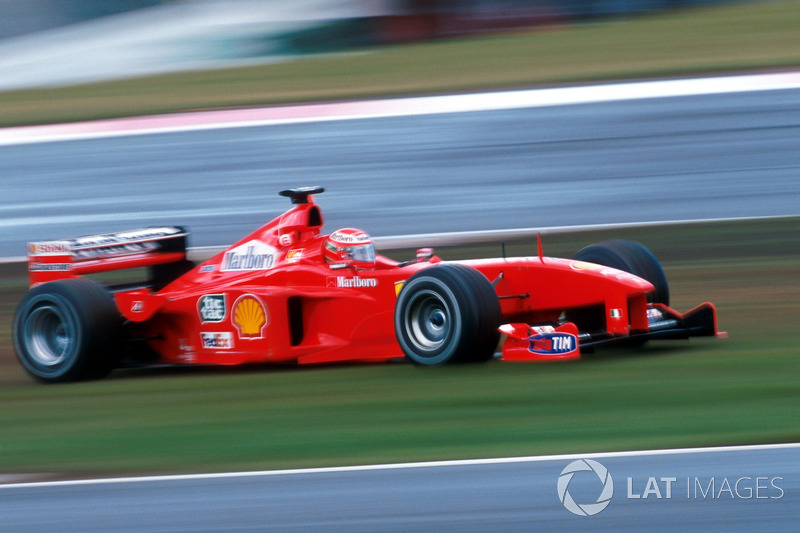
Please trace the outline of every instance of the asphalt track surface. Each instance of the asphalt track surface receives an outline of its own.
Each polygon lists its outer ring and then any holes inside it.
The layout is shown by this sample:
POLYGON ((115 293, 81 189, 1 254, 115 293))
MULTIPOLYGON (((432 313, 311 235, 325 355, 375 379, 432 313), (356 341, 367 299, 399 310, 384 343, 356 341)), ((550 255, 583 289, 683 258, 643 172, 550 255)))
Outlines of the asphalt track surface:
POLYGON ((421 531, 461 532, 470 531, 524 532, 535 531, 661 531, 795 532, 800 514, 800 444, 783 446, 549 457, 340 469, 154 478, 0 486, 0 513, 3 531, 18 532, 238 531, 324 531, 328 532, 421 531), (561 493, 579 505, 595 504, 608 481, 589 470, 576 471, 559 493, 558 483, 573 462, 591 458, 609 473, 614 495, 598 513, 582 516, 571 513, 561 502, 561 493))
POLYGON ((593 224, 800 214, 800 88, 780 90, 657 98, 512 109, 238 127, 66 141, 0 145, 0 257, 24 256, 25 242, 166 224, 184 225, 192 231, 191 246, 217 246, 232 243, 286 209, 289 203, 275 194, 282 188, 305 185, 324 185, 328 191, 319 198, 330 230, 347 226, 360 227, 376 236, 593 224))

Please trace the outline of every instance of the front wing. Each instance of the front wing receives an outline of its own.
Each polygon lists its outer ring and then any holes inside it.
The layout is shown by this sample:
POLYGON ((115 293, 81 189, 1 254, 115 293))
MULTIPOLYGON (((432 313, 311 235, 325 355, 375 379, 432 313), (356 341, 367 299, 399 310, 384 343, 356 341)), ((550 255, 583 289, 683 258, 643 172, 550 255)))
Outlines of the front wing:
POLYGON ((647 310, 648 329, 639 331, 632 331, 625 335, 616 335, 605 332, 579 332, 575 324, 569 322, 559 325, 530 325, 522 323, 504 324, 499 328, 504 337, 500 359, 507 361, 559 361, 579 359, 582 353, 593 351, 595 347, 623 344, 633 345, 656 339, 685 339, 696 336, 726 336, 717 330, 716 310, 713 304, 706 302, 685 313, 680 313, 663 304, 649 304, 647 310))

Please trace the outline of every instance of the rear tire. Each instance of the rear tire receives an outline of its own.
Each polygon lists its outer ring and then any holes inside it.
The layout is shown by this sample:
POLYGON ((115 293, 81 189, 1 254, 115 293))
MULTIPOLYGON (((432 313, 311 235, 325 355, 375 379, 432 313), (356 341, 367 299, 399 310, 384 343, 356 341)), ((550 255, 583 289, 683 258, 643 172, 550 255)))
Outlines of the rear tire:
POLYGON ((648 302, 669 305, 669 291, 667 279, 660 264, 653 254, 640 243, 626 240, 611 240, 592 244, 580 250, 574 255, 574 259, 606 266, 627 272, 649 281, 656 289, 648 294, 648 302))
POLYGON ((447 264, 432 267, 417 273, 406 282, 399 295, 395 311, 395 328, 398 341, 407 358, 416 364, 430 366, 454 363, 485 361, 492 358, 499 339, 499 328, 502 319, 499 301, 495 291, 488 279, 478 271, 465 265, 447 264))
POLYGON ((51 282, 36 286, 26 294, 18 307, 14 318, 13 331, 15 349, 20 362, 28 372, 38 380, 49 383, 96 379, 107 375, 115 366, 119 351, 119 337, 121 329, 121 318, 111 294, 100 284, 83 278, 76 278, 51 282))

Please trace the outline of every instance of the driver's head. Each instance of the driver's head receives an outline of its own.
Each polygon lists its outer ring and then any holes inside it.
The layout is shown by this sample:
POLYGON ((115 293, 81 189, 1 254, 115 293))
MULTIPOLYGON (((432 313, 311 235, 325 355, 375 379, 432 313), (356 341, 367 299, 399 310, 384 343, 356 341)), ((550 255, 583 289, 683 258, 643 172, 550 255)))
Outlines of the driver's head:
POLYGON ((334 232, 328 236, 324 244, 323 254, 328 263, 333 263, 347 260, 351 260, 356 268, 367 269, 375 268, 375 253, 373 244, 369 235, 360 230, 351 228, 344 228, 334 232))

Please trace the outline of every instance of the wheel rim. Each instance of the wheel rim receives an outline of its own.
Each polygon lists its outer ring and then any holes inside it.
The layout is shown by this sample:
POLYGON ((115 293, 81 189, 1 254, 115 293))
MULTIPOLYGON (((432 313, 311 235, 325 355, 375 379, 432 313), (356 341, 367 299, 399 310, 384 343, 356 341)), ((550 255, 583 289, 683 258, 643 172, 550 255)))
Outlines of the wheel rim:
POLYGON ((23 336, 29 355, 36 364, 48 367, 54 367, 68 359, 71 348, 75 341, 75 336, 69 322, 60 309, 52 305, 41 305, 33 310, 25 319, 23 336))
POLYGON ((418 350, 431 353, 438 350, 445 344, 452 330, 451 314, 447 303, 437 294, 432 291, 419 291, 409 303, 404 318, 404 325, 410 340, 418 350))

